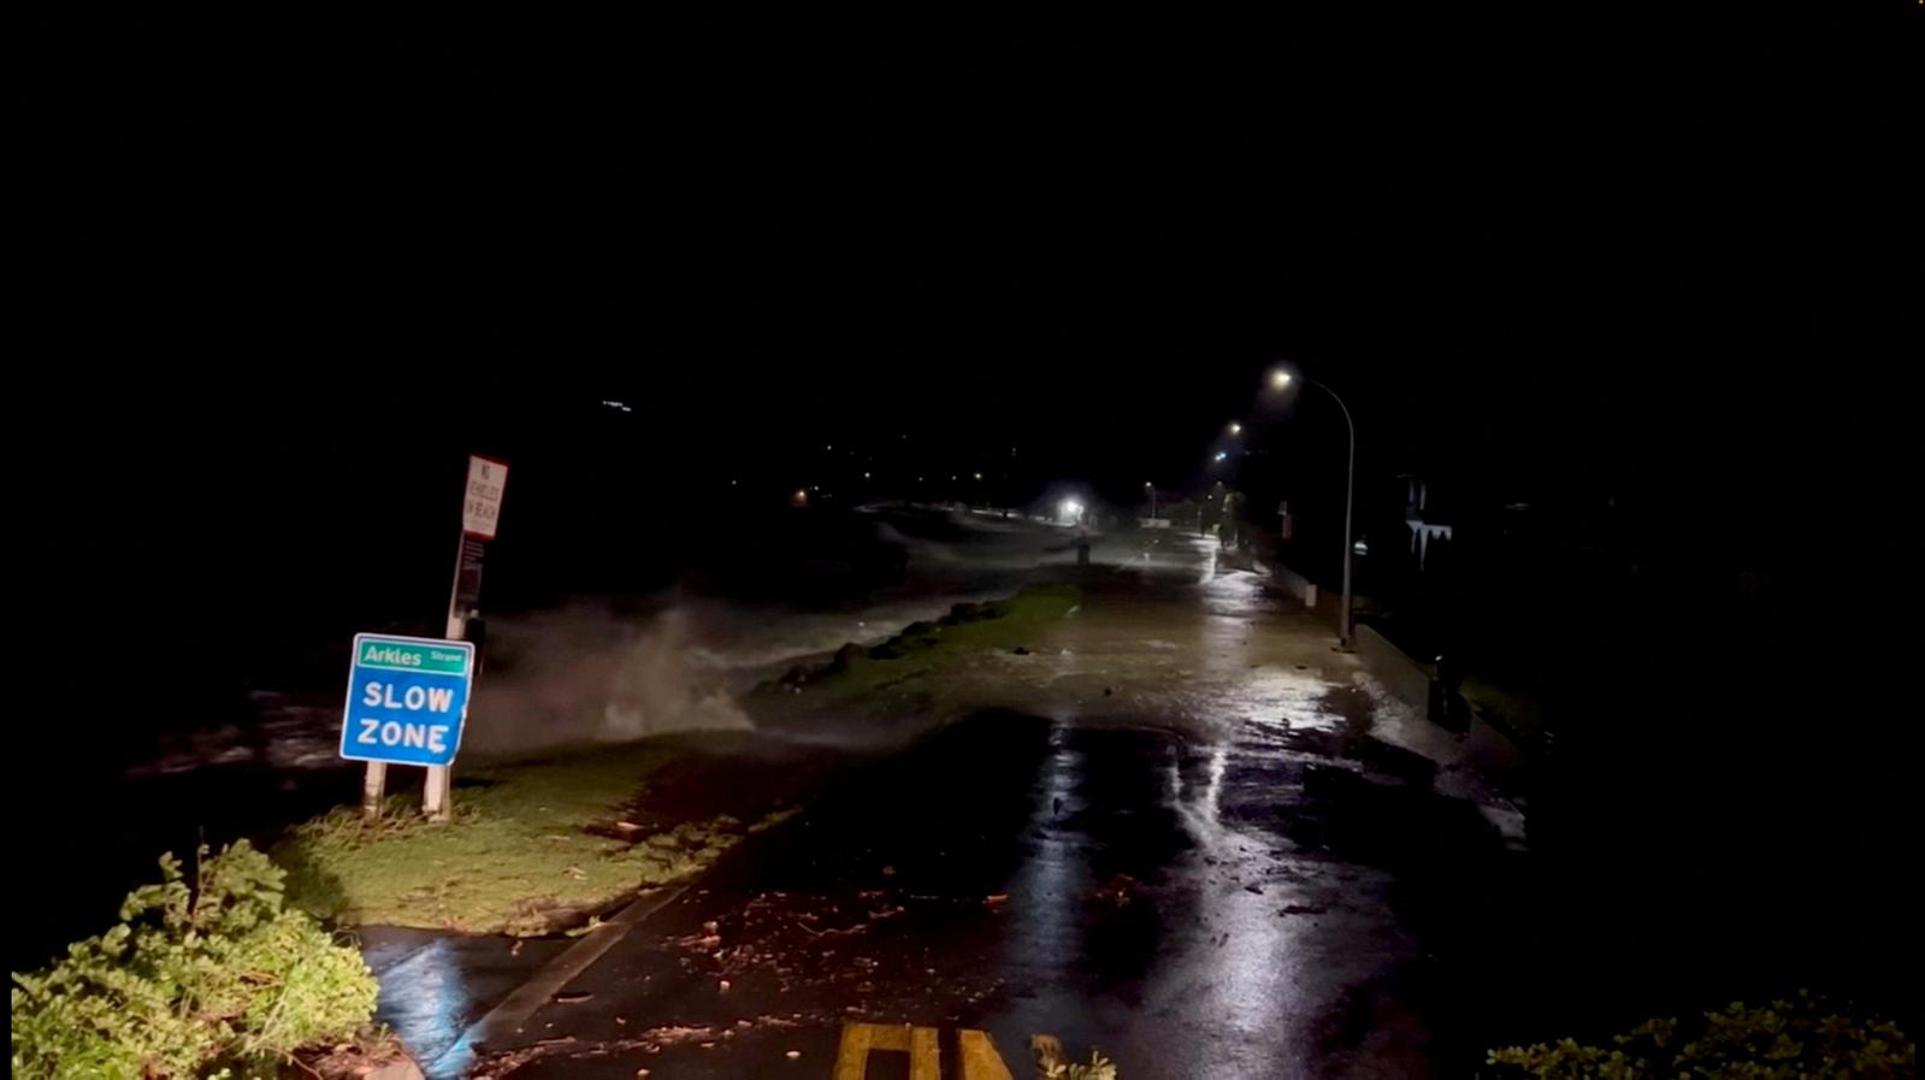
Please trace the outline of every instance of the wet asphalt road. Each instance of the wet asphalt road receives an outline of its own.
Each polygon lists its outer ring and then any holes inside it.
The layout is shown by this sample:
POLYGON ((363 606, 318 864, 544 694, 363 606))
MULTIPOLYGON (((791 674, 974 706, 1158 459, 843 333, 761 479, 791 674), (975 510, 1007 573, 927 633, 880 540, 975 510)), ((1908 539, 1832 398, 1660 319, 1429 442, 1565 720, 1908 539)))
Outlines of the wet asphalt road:
MULTIPOLYGON (((1453 764, 1450 738, 1372 696, 1320 625, 1263 594, 1254 575, 1220 572, 1208 546, 1177 537, 1091 591, 1084 609, 1020 663, 984 658, 976 709, 904 750, 853 766, 789 823, 751 839, 706 877, 630 933, 506 1039, 431 1062, 431 1071, 531 1077, 832 1076, 845 1025, 866 1022, 934 1028, 943 1074, 960 1077, 956 1030, 987 1030, 1013 1074, 1030 1074, 1029 1037, 1054 1034, 1079 1058, 1098 1048, 1129 1077, 1417 1075, 1464 1072, 1478 1060, 1476 958, 1502 930, 1483 916, 1515 850, 1501 827, 1516 823, 1506 806, 1453 764)), ((907 1054, 874 1052, 867 1076, 909 1076, 907 1054)))

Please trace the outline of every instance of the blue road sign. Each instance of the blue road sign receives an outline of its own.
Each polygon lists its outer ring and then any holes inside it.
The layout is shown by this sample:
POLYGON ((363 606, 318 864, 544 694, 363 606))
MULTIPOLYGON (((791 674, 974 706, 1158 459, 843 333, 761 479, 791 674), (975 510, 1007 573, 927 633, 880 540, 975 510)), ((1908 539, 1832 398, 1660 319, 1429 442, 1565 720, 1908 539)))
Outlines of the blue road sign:
POLYGON ((473 673, 473 645, 465 642, 359 633, 354 640, 354 652, 339 755, 346 759, 435 766, 451 764, 458 750, 473 673))

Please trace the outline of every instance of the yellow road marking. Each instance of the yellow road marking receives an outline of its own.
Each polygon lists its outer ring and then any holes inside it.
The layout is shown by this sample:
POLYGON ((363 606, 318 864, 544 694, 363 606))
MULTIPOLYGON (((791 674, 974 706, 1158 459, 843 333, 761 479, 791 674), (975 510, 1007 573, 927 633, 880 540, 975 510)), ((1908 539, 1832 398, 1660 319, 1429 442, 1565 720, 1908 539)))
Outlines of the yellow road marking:
MULTIPOLYGON (((910 1060, 910 1080, 940 1080, 938 1033, 936 1028, 849 1022, 842 1027, 833 1080, 864 1080, 869 1055, 872 1050, 906 1052, 910 1060)), ((1012 1075, 987 1034, 976 1029, 960 1029, 958 1035, 962 1080, 1012 1080, 1012 1075)))
POLYGON ((851 1023, 843 1026, 833 1080, 863 1080, 870 1050, 907 1052, 910 1057, 910 1080, 941 1080, 936 1029, 906 1025, 851 1023))
POLYGON ((974 1029, 960 1029, 958 1033, 961 1067, 963 1080, 1012 1080, 1012 1074, 996 1050, 993 1042, 985 1032, 974 1029))

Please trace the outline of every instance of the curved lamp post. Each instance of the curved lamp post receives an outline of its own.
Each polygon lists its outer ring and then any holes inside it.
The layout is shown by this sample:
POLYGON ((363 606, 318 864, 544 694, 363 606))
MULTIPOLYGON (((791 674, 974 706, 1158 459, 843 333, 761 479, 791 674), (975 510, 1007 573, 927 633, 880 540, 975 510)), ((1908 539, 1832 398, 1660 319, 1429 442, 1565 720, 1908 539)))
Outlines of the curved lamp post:
MULTIPOLYGON (((1337 403, 1346 421, 1348 436, 1348 462, 1347 467, 1342 576, 1342 594, 1340 611, 1339 634, 1340 645, 1347 650, 1351 647, 1352 629, 1352 561, 1354 549, 1352 530, 1354 495, 1355 437, 1354 421, 1348 408, 1339 395, 1327 385, 1314 379, 1304 378, 1305 382, 1322 390, 1337 403)), ((1280 368, 1271 372, 1270 385, 1277 390, 1287 389, 1297 377, 1291 371, 1280 368)))

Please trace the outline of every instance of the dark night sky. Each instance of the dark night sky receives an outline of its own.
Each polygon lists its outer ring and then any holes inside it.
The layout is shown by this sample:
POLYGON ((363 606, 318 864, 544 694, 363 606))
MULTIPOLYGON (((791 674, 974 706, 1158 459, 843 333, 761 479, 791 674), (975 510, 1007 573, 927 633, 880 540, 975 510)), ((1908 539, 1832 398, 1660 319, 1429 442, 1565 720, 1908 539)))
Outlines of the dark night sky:
MULTIPOLYGON (((28 123, 14 141, 24 346, 14 353, 21 475, 56 601, 102 550, 132 552, 135 601, 167 567, 276 566, 268 595, 298 594, 299 562, 338 548, 356 496, 349 470, 373 457, 452 473, 468 448, 511 454, 548 482, 550 507, 615 486, 704 493, 731 474, 783 489, 819 469, 811 448, 841 440, 901 463, 901 432, 959 470, 1021 450, 1006 496, 1028 497, 1041 477, 1077 477, 1114 491, 1192 482, 1223 420, 1250 412, 1265 365, 1286 356, 1347 392, 1363 426, 1367 470, 1451 473, 1506 497, 1580 487, 1728 522, 1758 515, 1864 514, 1842 530, 1896 550, 1893 480, 1908 453, 1921 279, 1917 149, 1922 9, 1911 3, 1833 5, 1796 15, 1753 6, 1698 16, 1598 5, 1476 9, 1299 4, 1264 19, 1145 9, 896 23, 795 13, 778 22, 596 23, 555 19, 77 17, 34 25, 14 101, 28 123), (634 432, 604 432, 603 397, 635 402, 634 432)), ((1302 425, 1262 424, 1273 449, 1328 479, 1336 429, 1306 404, 1302 425)))

